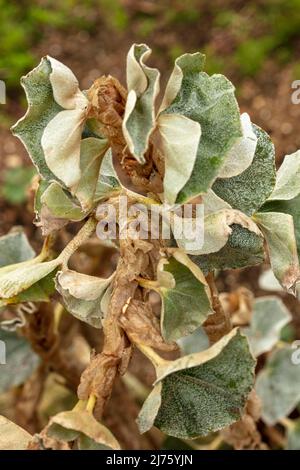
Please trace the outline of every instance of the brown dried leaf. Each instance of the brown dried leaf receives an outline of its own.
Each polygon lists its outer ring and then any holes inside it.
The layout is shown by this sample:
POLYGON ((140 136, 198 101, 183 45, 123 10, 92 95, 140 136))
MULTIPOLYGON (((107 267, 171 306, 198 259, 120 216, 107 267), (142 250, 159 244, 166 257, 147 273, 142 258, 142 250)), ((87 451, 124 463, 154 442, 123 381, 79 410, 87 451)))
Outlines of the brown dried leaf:
POLYGON ((0 450, 25 450, 32 436, 26 431, 14 423, 3 416, 0 416, 0 450))
POLYGON ((47 236, 55 231, 57 231, 61 229, 69 223, 69 219, 58 218, 52 215, 50 211, 47 206, 44 205, 41 209, 39 214, 39 218, 35 223, 36 226, 41 228, 42 234, 43 236, 47 236))
POLYGON ((212 302, 212 306, 214 311, 214 314, 208 316, 206 320, 202 325, 209 339, 211 344, 212 344, 220 340, 223 336, 227 334, 231 331, 232 327, 230 316, 226 310, 224 310, 222 305, 220 301, 219 295, 214 279, 214 274, 210 273, 206 278, 208 284, 210 289, 212 302))
POLYGON ((135 343, 142 343, 146 345, 162 351, 172 351, 177 349, 177 345, 174 343, 166 343, 161 335, 159 323, 158 319, 155 317, 149 304, 135 299, 132 299, 127 307, 123 308, 123 313, 119 321, 120 324, 130 338, 135 343))
POLYGON ((254 297, 253 293, 245 287, 241 287, 230 293, 222 293, 219 295, 220 301, 224 310, 231 316, 231 320, 234 326, 246 325, 250 322, 252 314, 253 309, 254 297))

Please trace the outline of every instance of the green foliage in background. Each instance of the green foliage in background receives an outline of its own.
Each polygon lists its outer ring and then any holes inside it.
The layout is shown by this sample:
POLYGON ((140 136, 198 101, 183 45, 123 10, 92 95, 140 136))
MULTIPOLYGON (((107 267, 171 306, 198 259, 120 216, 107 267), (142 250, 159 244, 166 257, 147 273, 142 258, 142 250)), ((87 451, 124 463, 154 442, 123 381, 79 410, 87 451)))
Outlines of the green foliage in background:
POLYGON ((33 167, 18 167, 16 168, 8 169, 4 172, 3 176, 3 180, 2 187, 0 195, 3 196, 6 201, 12 204, 20 204, 25 202, 27 195, 26 193, 32 178, 36 172, 33 167))
POLYGON ((5 80, 9 88, 17 85, 19 78, 34 66, 37 60, 34 49, 43 39, 49 31, 62 31, 70 32, 84 30, 95 32, 101 28, 106 28, 108 33, 115 31, 124 36, 133 29, 136 41, 152 41, 156 44, 160 34, 170 32, 171 41, 156 48, 157 52, 166 53, 169 62, 182 53, 187 39, 191 47, 202 47, 211 58, 208 73, 229 71, 233 66, 240 74, 255 75, 269 57, 281 64, 293 60, 293 42, 300 28, 300 0, 264 0, 260 2, 247 2, 238 10, 234 1, 224 1, 221 9, 219 3, 192 0, 188 2, 166 1, 162 4, 149 2, 149 9, 134 2, 127 6, 120 0, 77 0, 51 1, 47 0, 14 2, 7 0, 0 0, 1 39, 0 44, 0 78, 5 80), (228 54, 215 46, 215 39, 220 33, 224 34, 223 42, 228 49, 228 54), (190 36, 186 37, 187 28, 192 28, 190 36))

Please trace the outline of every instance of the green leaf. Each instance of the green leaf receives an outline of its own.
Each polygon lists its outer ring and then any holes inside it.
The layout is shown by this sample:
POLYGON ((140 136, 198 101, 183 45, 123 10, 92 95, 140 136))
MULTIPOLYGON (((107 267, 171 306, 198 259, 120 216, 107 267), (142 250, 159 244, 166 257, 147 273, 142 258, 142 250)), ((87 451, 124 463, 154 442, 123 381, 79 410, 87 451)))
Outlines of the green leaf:
POLYGON ((251 164, 253 160, 256 148, 257 142, 257 137, 254 132, 249 115, 246 113, 241 114, 241 123, 243 135, 238 139, 228 153, 224 164, 219 174, 219 178, 228 178, 236 176, 240 174, 246 170, 251 164))
POLYGON ((39 65, 21 80, 21 84, 25 90, 28 103, 28 110, 24 117, 19 120, 12 128, 13 134, 17 136, 22 142, 26 148, 32 160, 42 177, 48 180, 52 179, 56 180, 56 177, 49 168, 46 163, 44 153, 41 145, 41 141, 44 130, 48 124, 63 108, 54 100, 52 86, 49 78, 52 70, 50 62, 46 57, 41 60, 39 65))
POLYGON ((203 204, 204 204, 204 214, 206 215, 225 209, 232 209, 232 207, 226 202, 214 193, 212 189, 209 189, 206 193, 201 196, 203 204))
POLYGON ((38 257, 33 260, 30 260, 21 264, 13 265, 12 269, 8 270, 7 267, 0 269, 0 298, 9 299, 16 296, 44 278, 54 272, 61 263, 60 257, 51 261, 45 262, 39 262, 38 257))
POLYGON ((94 198, 95 202, 109 197, 113 194, 121 190, 121 184, 118 177, 113 165, 112 153, 110 148, 106 153, 102 161, 100 169, 98 180, 96 185, 95 194, 94 198))
POLYGON ((68 442, 78 439, 79 449, 84 450, 98 449, 101 450, 110 449, 120 450, 120 445, 110 431, 103 425, 96 420, 93 415, 85 411, 79 411, 73 410, 71 411, 63 412, 51 418, 47 432, 48 436, 68 442))
POLYGON ((299 262, 298 258, 297 249, 293 219, 293 217, 288 214, 273 212, 263 212, 259 213, 256 213, 254 219, 261 229, 266 240, 272 269, 276 277, 285 289, 293 291, 296 283, 300 276, 299 262))
POLYGON ((244 334, 246 335, 249 341, 251 350, 254 356, 256 357, 271 350, 276 344, 280 338, 282 328, 291 321, 291 314, 280 299, 276 297, 265 297, 255 300, 250 326, 243 329, 244 334))
POLYGON ((2 267, 13 264, 25 261, 32 259, 35 255, 35 253, 28 241, 28 240, 22 229, 16 228, 4 236, 0 237, 0 267, 2 267))
POLYGON ((275 166, 275 155, 274 146, 266 132, 253 124, 254 131, 258 139, 255 154, 251 165, 241 174, 231 178, 219 179, 214 183, 213 188, 214 192, 222 199, 229 203, 234 209, 238 209, 250 216, 258 210, 266 201, 274 189, 276 177, 275 166))
POLYGON ((286 155, 283 162, 278 170, 276 180, 276 184, 274 189, 268 200, 289 200, 293 199, 299 195, 300 191, 300 149, 298 151, 290 155, 286 155))
POLYGON ((172 257, 167 260, 162 258, 158 268, 158 274, 159 292, 162 298, 161 326, 163 337, 168 341, 172 341, 178 339, 191 333, 201 325, 212 311, 210 301, 210 296, 206 281, 200 269, 190 261, 188 257, 181 252, 175 250, 172 257))
POLYGON ((14 296, 7 299, 1 299, 1 303, 8 305, 21 303, 28 302, 50 302, 50 297, 55 291, 55 285, 54 281, 55 275, 55 270, 48 275, 37 282, 27 289, 14 296))
POLYGON ((159 118, 157 122, 160 135, 160 141, 165 163, 165 172, 163 181, 164 193, 164 202, 171 205, 175 204, 178 194, 188 181, 192 173, 197 155, 197 151, 201 134, 201 128, 199 123, 180 115, 172 114, 162 114, 159 118))
POLYGON ((263 237, 239 225, 233 224, 231 227, 232 231, 225 246, 219 251, 215 253, 211 253, 207 255, 191 256, 191 258, 202 270, 206 274, 209 272, 216 270, 233 269, 242 268, 253 265, 260 264, 264 261, 265 257, 264 252, 264 241, 263 237))
POLYGON ((178 245, 188 253, 194 255, 205 255, 218 252, 224 247, 233 231, 232 226, 238 225, 259 236, 261 236, 261 232, 255 223, 248 217, 239 211, 231 209, 223 209, 207 214, 204 218, 204 242, 202 247, 198 249, 189 250, 189 241, 181 240, 177 240, 178 245))
POLYGON ((145 61, 151 52, 150 48, 144 44, 138 45, 134 44, 129 51, 127 58, 127 82, 128 94, 123 122, 123 133, 129 148, 131 154, 141 163, 145 163, 144 155, 148 148, 150 136, 155 127, 155 113, 154 104, 159 91, 159 77, 160 75, 158 70, 145 65, 145 61))
POLYGON ((0 416, 0 451, 9 450, 25 450, 28 444, 31 439, 31 435, 26 431, 14 423, 3 416, 0 416))
POLYGON ((66 211, 74 210, 74 201, 68 197, 68 193, 64 190, 60 184, 56 182, 50 182, 42 179, 35 194, 34 207, 36 218, 34 222, 36 226, 41 228, 42 234, 44 236, 50 235, 55 231, 59 230, 68 224, 69 220, 61 217, 56 217, 51 211, 48 206, 53 207, 54 213, 57 209, 57 201, 61 198, 63 199, 64 205, 67 205, 66 211), (48 188, 50 192, 47 192, 48 188), (44 197, 42 196, 46 193, 44 197))
POLYGON ((200 52, 196 52, 191 54, 189 53, 184 54, 176 59, 173 70, 167 84, 162 102, 160 107, 159 112, 160 113, 167 109, 173 102, 175 100, 183 85, 183 80, 189 75, 196 75, 203 70, 205 63, 206 56, 200 52))
POLYGON ((80 160, 80 156, 81 138, 87 117, 89 103, 85 95, 79 90, 78 81, 70 69, 55 59, 48 56, 49 61, 52 69, 49 77, 53 92, 54 99, 63 109, 50 120, 46 126, 42 135, 41 142, 47 164, 50 169, 67 187, 72 188, 77 185, 81 177, 80 160))
POLYGON ((217 176, 225 161, 229 151, 242 135, 242 131, 239 110, 234 94, 234 87, 224 76, 220 75, 209 76, 203 72, 204 56, 200 54, 196 55, 185 54, 176 60, 174 71, 170 79, 160 111, 166 114, 177 114, 182 115, 200 124, 201 128, 201 137, 198 148, 196 161, 190 178, 178 195, 176 202, 183 203, 202 193, 207 191, 217 176), (171 104, 171 98, 175 99, 171 104))
POLYGON ((294 423, 289 427, 288 426, 287 439, 287 450, 300 450, 300 419, 298 419, 292 422, 294 423))
POLYGON ((268 202, 262 207, 262 211, 267 212, 277 212, 282 213, 289 214, 293 217, 295 234, 296 238, 298 255, 300 258, 300 195, 295 198, 291 200, 273 201, 268 202))
POLYGON ((99 139, 92 137, 81 140, 80 162, 81 176, 78 186, 74 189, 74 194, 80 202, 84 211, 90 210, 92 206, 97 183, 99 175, 100 166, 105 153, 108 147, 108 143, 106 139, 99 139))
POLYGON ((54 218, 59 218, 76 221, 81 220, 85 217, 85 214, 80 206, 76 205, 75 201, 71 198, 67 191, 65 191, 59 183, 53 181, 46 189, 41 196, 40 200, 42 205, 44 205, 47 207, 54 218))
POLYGON ((0 393, 4 392, 13 387, 18 386, 25 382, 31 375, 40 363, 40 359, 32 350, 28 342, 25 338, 19 336, 15 333, 6 331, 0 329, 0 348, 4 343, 5 347, 5 353, 6 363, 4 364, 0 363, 0 393))
POLYGON ((145 402, 138 418, 138 424, 141 432, 145 432, 150 429, 153 424, 166 434, 184 439, 189 439, 209 434, 231 424, 240 418, 248 396, 253 386, 255 361, 249 350, 247 339, 234 329, 230 334, 224 337, 207 350, 194 354, 186 356, 158 367, 157 371, 158 377, 155 387, 145 402))
POLYGON ((299 365, 294 364, 292 360, 293 349, 288 346, 272 353, 269 357, 266 365, 262 371, 258 374, 256 386, 256 391, 262 402, 262 419, 269 425, 273 425, 283 418, 290 414, 300 401, 300 369, 299 365))
POLYGON ((96 328, 102 328, 102 320, 105 312, 102 304, 102 300, 110 286, 114 278, 114 273, 111 277, 104 279, 75 272, 71 270, 64 270, 66 271, 59 272, 56 278, 56 288, 62 296, 66 309, 74 316, 80 320, 85 322, 96 328))
POLYGON ((39 66, 22 79, 22 84, 25 90, 29 107, 27 112, 12 129, 15 135, 23 142, 39 172, 47 180, 54 179, 64 182, 67 187, 73 187, 79 180, 81 175, 80 166, 80 144, 82 132, 84 127, 88 108, 88 100, 79 89, 77 80, 70 69, 51 57, 43 58, 39 66))
MULTIPOLYGON (((1 278, 1 273, 7 273, 16 269, 17 267, 21 268, 27 264, 23 262, 31 260, 31 264, 37 262, 33 258, 35 253, 29 243, 25 234, 20 229, 15 228, 8 234, 0 238, 0 267, 5 268, 0 271, 0 280, 1 278), (22 263, 21 265, 17 263, 22 263)), ((32 302, 49 301, 49 297, 54 291, 54 280, 53 282, 54 273, 50 273, 49 275, 37 282, 29 288, 22 291, 17 294, 5 299, 0 299, 1 305, 15 304, 32 301, 32 302)))

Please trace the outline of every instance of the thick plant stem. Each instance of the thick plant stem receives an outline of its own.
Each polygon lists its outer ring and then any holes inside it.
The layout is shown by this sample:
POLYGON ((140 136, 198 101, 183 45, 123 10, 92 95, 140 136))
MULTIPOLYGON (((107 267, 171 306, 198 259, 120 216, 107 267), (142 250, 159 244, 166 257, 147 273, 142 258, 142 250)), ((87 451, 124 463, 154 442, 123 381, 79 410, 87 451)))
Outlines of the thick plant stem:
POLYGON ((151 361, 155 368, 156 368, 164 364, 170 362, 160 357, 152 348, 141 343, 136 343, 137 348, 151 361))
MULTIPOLYGON (((111 394, 114 381, 118 373, 125 373, 130 357, 131 346, 128 339, 120 325, 120 319, 130 301, 134 297, 138 287, 137 278, 149 264, 149 260, 148 255, 145 251, 145 244, 139 245, 139 241, 120 239, 120 257, 115 275, 113 291, 111 297, 107 315, 103 322, 103 326, 104 342, 102 352, 94 357, 82 375, 80 385, 78 389, 78 395, 80 399, 87 399, 92 393, 97 397, 97 401, 95 409, 95 414, 98 419, 102 416, 105 406, 111 394)), ((150 252, 152 246, 148 243, 150 252)))
POLYGON ((64 249, 59 256, 63 266, 66 267, 67 263, 69 259, 76 250, 94 233, 97 223, 97 221, 93 218, 89 218, 87 221, 75 236, 70 242, 64 249))
POLYGON ((214 277, 214 273, 210 272, 206 277, 207 282, 211 291, 212 303, 214 314, 210 315, 207 319, 203 325, 206 333, 209 338, 211 344, 215 343, 225 335, 231 331, 232 327, 231 321, 229 313, 224 310, 220 301, 219 296, 218 290, 216 286, 214 277))

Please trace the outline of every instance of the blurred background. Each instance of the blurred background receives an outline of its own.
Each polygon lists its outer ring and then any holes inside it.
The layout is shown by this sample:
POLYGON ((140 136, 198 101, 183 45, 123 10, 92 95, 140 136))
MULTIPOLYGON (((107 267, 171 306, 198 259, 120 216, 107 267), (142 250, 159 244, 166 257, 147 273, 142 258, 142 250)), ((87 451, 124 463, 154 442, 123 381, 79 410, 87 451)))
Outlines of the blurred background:
MULTIPOLYGON (((285 154, 293 152, 300 147, 300 105, 292 104, 292 82, 300 78, 300 0, 112 0, 38 0, 34 2, 25 0, 0 0, 0 79, 5 81, 7 89, 7 103, 0 106, 0 237, 15 225, 22 225, 34 247, 39 251, 42 242, 40 232, 33 224, 33 195, 28 187, 35 172, 23 147, 17 139, 11 135, 9 129, 24 113, 27 107, 24 92, 20 85, 20 78, 39 63, 42 56, 49 54, 70 67, 79 80, 81 89, 88 89, 96 78, 104 74, 114 75, 125 85, 125 71, 126 55, 133 42, 146 42, 153 50, 150 62, 161 70, 163 87, 172 69, 175 58, 185 52, 203 51, 207 56, 206 72, 211 73, 223 73, 234 83, 241 110, 249 113, 252 121, 264 128, 271 136, 276 148, 276 156, 278 165, 285 154)), ((108 413, 107 423, 118 438, 120 434, 126 448, 147 448, 148 443, 139 436, 131 418, 137 411, 136 405, 124 405, 124 389, 118 389, 114 393, 111 409, 108 413)), ((257 285, 260 267, 254 267, 244 270, 228 271, 220 285, 222 291, 236 289, 242 285, 261 295, 257 285)), ((148 365, 140 359, 133 364, 133 372, 139 377, 144 378, 148 365)), ((299 329, 300 304, 289 295, 290 306, 299 329)), ((85 266, 85 258, 80 253, 78 270, 83 271, 85 266)), ((60 403, 61 409, 51 410, 52 414, 68 407, 60 403)), ((67 231, 61 231, 62 239, 68 235, 67 231)), ((3 406, 8 409, 6 400, 3 406)))
POLYGON ((27 215, 24 206, 27 186, 34 172, 22 145, 10 135, 9 128, 24 112, 26 106, 24 93, 19 83, 20 77, 37 65, 43 55, 49 54, 69 66, 78 77, 82 89, 89 88, 94 79, 103 74, 115 74, 124 84, 126 54, 132 42, 146 42, 153 50, 151 63, 162 70, 162 82, 166 82, 175 58, 185 52, 201 51, 207 54, 206 72, 211 73, 225 73, 235 84, 241 109, 249 113, 252 120, 270 133, 276 146, 277 161, 280 162, 284 154, 293 152, 300 147, 300 135, 297 128, 300 116, 300 105, 291 104, 292 81, 300 78, 300 0, 260 0, 256 1, 232 0, 107 0, 45 0, 12 2, 8 0, 0 0, 0 79, 5 81, 7 88, 7 103, 0 105, 0 177, 1 181, 0 208, 2 213, 0 231, 5 232, 14 222, 23 223, 27 215))

